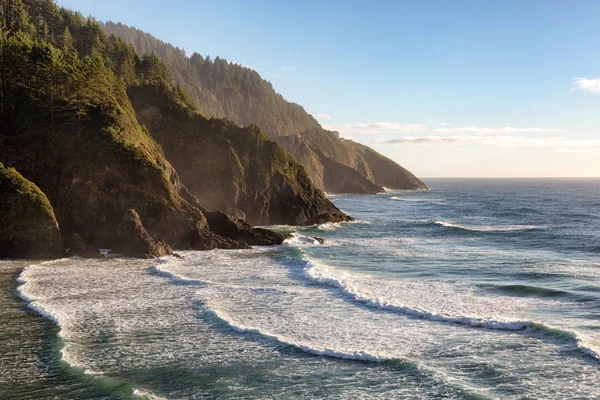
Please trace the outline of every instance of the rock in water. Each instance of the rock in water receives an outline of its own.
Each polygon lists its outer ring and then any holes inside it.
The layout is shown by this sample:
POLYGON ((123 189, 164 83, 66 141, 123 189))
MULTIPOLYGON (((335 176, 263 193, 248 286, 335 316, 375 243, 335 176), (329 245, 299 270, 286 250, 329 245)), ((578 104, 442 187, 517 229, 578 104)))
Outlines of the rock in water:
POLYGON ((71 241, 70 247, 67 253, 68 257, 76 256, 84 258, 103 258, 103 256, 99 250, 96 247, 86 244, 80 236, 79 234, 74 234, 71 241))
POLYGON ((203 211, 204 214, 207 219, 211 231, 221 236, 232 239, 238 242, 242 242, 249 245, 277 245, 282 243, 289 235, 280 234, 266 229, 258 228, 254 228, 242 220, 238 219, 234 219, 219 211, 213 212, 203 211))
POLYGON ((7 168, 0 162, 0 258, 31 258, 52 259, 64 257, 65 252, 58 223, 51 205, 44 193, 33 183, 25 178, 13 168, 7 168))
POLYGON ((150 258, 159 257, 172 254, 172 249, 165 241, 151 237, 146 230, 143 225, 138 214, 135 210, 131 209, 126 212, 122 222, 117 229, 117 243, 116 247, 112 249, 111 253, 116 253, 128 256, 142 258, 150 258))

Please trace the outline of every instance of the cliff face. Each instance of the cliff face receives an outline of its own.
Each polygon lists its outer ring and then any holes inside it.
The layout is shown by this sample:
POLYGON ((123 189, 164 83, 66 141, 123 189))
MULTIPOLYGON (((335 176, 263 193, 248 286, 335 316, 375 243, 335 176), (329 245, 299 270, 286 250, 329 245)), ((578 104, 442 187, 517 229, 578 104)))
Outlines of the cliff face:
POLYGON ((242 216, 251 224, 281 224, 302 225, 334 221, 344 221, 350 219, 324 197, 323 193, 312 184, 305 170, 284 150, 276 143, 268 139, 258 126, 252 125, 247 128, 241 128, 225 120, 207 119, 191 107, 176 99, 174 94, 165 94, 166 88, 153 86, 130 87, 128 91, 139 121, 147 127, 150 134, 162 147, 168 160, 174 165, 186 187, 207 209, 220 210, 242 216))
POLYGON ((52 207, 43 192, 34 184, 26 179, 14 169, 7 168, 0 162, 0 258, 59 258, 64 256, 65 252, 58 223, 52 207))

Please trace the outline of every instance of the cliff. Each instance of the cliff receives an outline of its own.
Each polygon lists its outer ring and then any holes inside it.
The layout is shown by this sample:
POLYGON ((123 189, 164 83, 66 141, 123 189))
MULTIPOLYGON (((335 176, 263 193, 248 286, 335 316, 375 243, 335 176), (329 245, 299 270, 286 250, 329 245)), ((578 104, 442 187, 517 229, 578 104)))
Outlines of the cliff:
POLYGON ((182 98, 178 98, 178 93, 164 86, 144 85, 129 88, 128 93, 139 121, 147 128, 149 133, 163 148, 166 156, 179 173, 182 182, 192 194, 201 200, 203 206, 209 209, 225 211, 243 217, 248 223, 261 225, 276 224, 303 225, 332 221, 336 222, 350 219, 324 197, 323 193, 312 184, 306 172, 285 150, 267 137, 257 125, 242 128, 227 120, 206 118, 182 98))

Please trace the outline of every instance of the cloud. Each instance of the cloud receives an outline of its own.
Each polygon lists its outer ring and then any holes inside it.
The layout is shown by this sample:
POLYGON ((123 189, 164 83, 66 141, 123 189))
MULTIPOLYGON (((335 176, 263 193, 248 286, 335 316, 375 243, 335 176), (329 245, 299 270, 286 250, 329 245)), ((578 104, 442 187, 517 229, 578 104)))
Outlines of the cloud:
POLYGON ((331 115, 330 115, 326 113, 318 113, 317 116, 318 119, 330 119, 332 118, 331 115))
POLYGON ((438 135, 482 135, 486 136, 495 135, 507 135, 563 132, 563 129, 531 127, 517 128, 508 126, 497 128, 474 126, 448 127, 453 123, 436 121, 437 125, 446 126, 442 128, 427 128, 422 124, 410 123, 406 124, 395 122, 382 122, 324 125, 324 128, 344 133, 365 134, 390 133, 429 133, 438 135))
POLYGON ((575 87, 581 90, 593 93, 600 93, 600 78, 595 79, 591 79, 579 77, 572 80, 575 87))
POLYGON ((360 123, 350 124, 328 125, 323 125, 324 128, 329 130, 338 131, 342 133, 347 132, 352 132, 360 134, 372 134, 388 132, 392 132, 415 133, 423 131, 424 129, 423 125, 419 124, 404 124, 393 122, 375 122, 371 123, 360 123))
POLYGON ((465 126, 467 127, 446 128, 434 129, 433 132, 441 134, 465 134, 488 135, 507 135, 529 133, 539 133, 558 132, 562 132, 562 129, 554 129, 530 127, 528 128, 518 128, 510 127, 494 128, 474 126, 465 126))
POLYGON ((574 148, 572 149, 557 149, 553 152, 559 154, 583 154, 594 153, 596 152, 590 149, 584 149, 574 148))
POLYGON ((584 140, 574 140, 562 137, 547 137, 535 138, 509 135, 489 136, 467 135, 459 135, 457 136, 409 136, 388 140, 378 141, 377 144, 422 144, 437 145, 474 144, 504 147, 565 147, 569 148, 574 147, 587 147, 600 145, 600 139, 584 140))

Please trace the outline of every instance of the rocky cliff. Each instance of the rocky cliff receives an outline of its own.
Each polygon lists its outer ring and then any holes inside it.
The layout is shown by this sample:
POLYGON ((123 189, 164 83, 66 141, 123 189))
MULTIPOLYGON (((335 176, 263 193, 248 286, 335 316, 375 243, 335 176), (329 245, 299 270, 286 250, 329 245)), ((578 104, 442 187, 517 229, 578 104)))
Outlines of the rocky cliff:
POLYGON ((256 124, 243 129, 226 120, 205 118, 194 107, 177 98, 177 94, 165 87, 148 85, 131 87, 128 92, 139 121, 147 128, 149 133, 163 148, 166 156, 179 173, 182 182, 192 194, 198 198, 207 209, 220 210, 242 217, 249 223, 262 225, 277 224, 302 225, 344 221, 350 219, 326 199, 323 193, 312 184, 304 168, 276 143, 268 138, 256 124))

